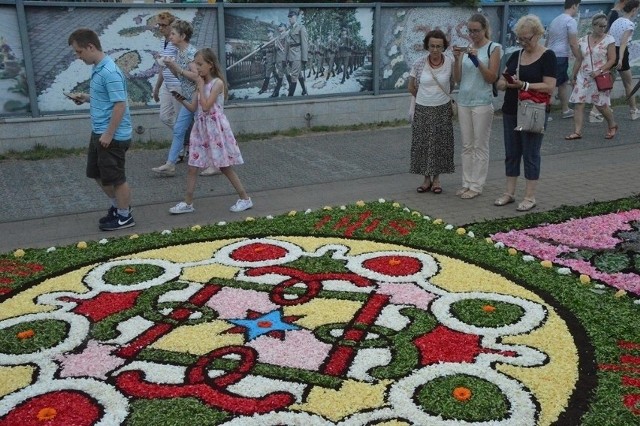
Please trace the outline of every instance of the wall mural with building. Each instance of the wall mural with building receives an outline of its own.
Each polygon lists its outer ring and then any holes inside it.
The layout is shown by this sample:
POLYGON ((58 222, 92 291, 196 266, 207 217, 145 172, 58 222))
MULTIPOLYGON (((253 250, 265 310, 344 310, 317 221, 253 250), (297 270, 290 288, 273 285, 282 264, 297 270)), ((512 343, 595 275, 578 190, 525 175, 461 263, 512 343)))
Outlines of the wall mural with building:
MULTIPOLYGON (((221 65, 226 69, 232 101, 342 94, 371 93, 378 89, 383 92, 405 90, 411 65, 425 53, 421 42, 428 31, 437 28, 443 30, 452 45, 467 45, 469 41, 465 23, 473 11, 463 8, 441 7, 381 7, 377 23, 373 7, 262 7, 224 7, 224 51, 219 54, 221 65), (378 82, 373 81, 374 66, 378 67, 378 82), (380 35, 379 43, 374 43, 374 33, 380 35), (380 47, 374 56, 373 45, 380 47)), ((161 49, 162 39, 155 27, 155 15, 162 9, 154 7, 77 7, 32 4, 25 7, 29 52, 22 52, 16 10, 12 5, 0 6, 0 116, 30 114, 29 89, 34 90, 39 110, 44 113, 85 111, 87 106, 77 106, 62 95, 63 91, 73 92, 87 90, 91 69, 77 59, 67 44, 68 35, 77 27, 91 27, 99 33, 105 51, 113 57, 127 75, 131 107, 148 107, 157 105, 151 95, 161 66, 153 57, 161 49), (33 64, 35 88, 28 88, 24 62, 24 56, 30 57, 33 64)), ((562 10, 562 5, 524 4, 482 7, 492 27, 492 39, 503 43, 507 55, 517 49, 513 29, 518 18, 530 12, 538 15, 546 27, 562 10), (509 10, 506 16, 506 34, 501 34, 504 8, 509 10)), ((199 48, 211 47, 218 52, 221 29, 218 25, 219 6, 170 8, 177 17, 192 23, 195 31, 190 43, 199 48)), ((581 36, 589 30, 591 17, 599 11, 608 12, 612 3, 582 4, 578 18, 581 36)), ((633 73, 640 74, 640 32, 636 30, 629 48, 633 73)))

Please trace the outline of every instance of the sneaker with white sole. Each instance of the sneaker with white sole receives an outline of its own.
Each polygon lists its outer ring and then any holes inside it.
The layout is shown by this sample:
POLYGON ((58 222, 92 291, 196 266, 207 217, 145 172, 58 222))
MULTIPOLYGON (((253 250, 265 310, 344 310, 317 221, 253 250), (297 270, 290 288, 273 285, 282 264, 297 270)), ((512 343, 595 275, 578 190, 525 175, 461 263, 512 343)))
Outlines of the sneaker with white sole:
POLYGON ((253 207, 252 199, 248 198, 250 199, 238 199, 236 203, 232 206, 230 207, 230 211, 235 212, 241 212, 249 209, 253 207))
POLYGON ((99 225, 99 229, 105 231, 114 231, 119 229, 123 229, 135 226, 136 224, 131 213, 127 216, 123 216, 117 213, 112 219, 106 222, 99 225))
POLYGON ((604 121, 604 118, 602 114, 596 113, 595 114, 592 110, 589 115, 589 122, 592 123, 600 123, 604 121))
POLYGON ((171 163, 168 162, 163 165, 158 167, 156 167, 152 168, 152 171, 158 174, 166 176, 174 176, 175 174, 175 165, 171 163))
POLYGON ((640 119, 640 109, 636 109, 638 108, 634 109, 636 110, 630 111, 631 120, 637 120, 639 117, 640 119))
POLYGON ((188 204, 184 202, 180 202, 171 208, 169 210, 170 213, 175 215, 178 214, 190 213, 195 211, 195 210, 192 204, 188 204))
POLYGON ((565 119, 571 118, 574 117, 575 114, 573 109, 569 109, 563 112, 562 113, 562 118, 565 119))

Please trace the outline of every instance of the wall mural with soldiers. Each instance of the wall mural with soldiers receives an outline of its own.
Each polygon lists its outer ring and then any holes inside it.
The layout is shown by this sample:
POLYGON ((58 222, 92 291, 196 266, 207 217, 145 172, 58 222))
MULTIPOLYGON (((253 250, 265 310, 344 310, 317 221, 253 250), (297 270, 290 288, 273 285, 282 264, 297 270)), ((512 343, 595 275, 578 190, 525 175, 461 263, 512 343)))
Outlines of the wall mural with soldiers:
POLYGON ((230 99, 252 99, 362 92, 373 91, 372 74, 373 8, 277 8, 225 10, 225 30, 226 38, 225 53, 227 76, 230 88, 230 99))

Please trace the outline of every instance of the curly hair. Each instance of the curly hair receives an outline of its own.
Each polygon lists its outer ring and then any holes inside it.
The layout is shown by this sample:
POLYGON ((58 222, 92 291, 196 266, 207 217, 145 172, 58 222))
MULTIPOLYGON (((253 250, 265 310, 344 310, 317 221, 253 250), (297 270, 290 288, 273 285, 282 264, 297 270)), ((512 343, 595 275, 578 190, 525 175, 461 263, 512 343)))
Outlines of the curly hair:
POLYGON ((429 31, 426 35, 423 41, 423 46, 425 50, 429 50, 428 49, 429 42, 431 38, 440 39, 444 40, 443 41, 444 45, 443 51, 444 50, 448 49, 449 43, 443 31, 438 29, 437 29, 429 31))
POLYGON ((171 27, 174 29, 180 34, 185 36, 185 41, 189 42, 193 34, 193 29, 192 25, 188 22, 183 20, 178 19, 171 24, 171 27))

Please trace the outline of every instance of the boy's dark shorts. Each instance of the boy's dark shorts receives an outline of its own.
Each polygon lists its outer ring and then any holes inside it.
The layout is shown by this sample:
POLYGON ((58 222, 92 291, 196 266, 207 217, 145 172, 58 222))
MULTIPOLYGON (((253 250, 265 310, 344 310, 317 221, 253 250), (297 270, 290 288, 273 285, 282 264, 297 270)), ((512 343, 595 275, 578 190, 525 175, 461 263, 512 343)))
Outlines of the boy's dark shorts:
MULTIPOLYGON (((630 70, 629 57, 629 46, 628 44, 626 50, 625 48, 625 53, 623 57, 622 66, 623 67, 617 71, 623 71, 630 70)), ((620 48, 621 47, 617 46, 615 48, 616 52, 616 56, 614 68, 616 67, 619 61, 620 55, 620 48)))
POLYGON ((560 86, 569 80, 568 73, 569 58, 565 57, 556 57, 556 87, 560 86))
POLYGON ((88 150, 87 160, 86 177, 93 179, 100 179, 103 185, 108 186, 112 185, 117 186, 126 182, 125 167, 125 153, 129 148, 131 143, 131 139, 123 141, 113 139, 109 146, 105 148, 99 143, 100 134, 92 133, 88 150))

